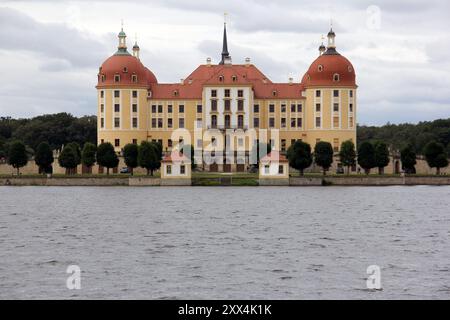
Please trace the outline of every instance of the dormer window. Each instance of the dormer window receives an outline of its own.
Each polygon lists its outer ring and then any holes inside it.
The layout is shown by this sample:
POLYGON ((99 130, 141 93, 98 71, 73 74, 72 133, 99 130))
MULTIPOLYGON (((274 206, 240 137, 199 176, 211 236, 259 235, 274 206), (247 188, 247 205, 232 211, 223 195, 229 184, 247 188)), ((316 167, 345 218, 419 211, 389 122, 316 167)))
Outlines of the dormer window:
POLYGON ((232 81, 235 82, 237 81, 237 76, 233 75, 232 77, 232 81))
POLYGON ((114 78, 114 82, 118 83, 119 81, 120 83, 120 75, 115 75, 114 78))
POLYGON ((335 82, 339 82, 340 81, 340 77, 339 74, 334 74, 333 77, 333 81, 335 82))
POLYGON ((133 83, 137 83, 138 81, 137 75, 132 75, 132 81, 133 83))
POLYGON ((353 68, 350 66, 348 66, 348 72, 351 73, 353 72, 353 68))
POLYGON ((323 66, 321 65, 318 66, 318 71, 321 72, 323 71, 323 66))
POLYGON ((123 70, 124 73, 127 73, 128 72, 128 68, 126 67, 124 67, 123 70))
POLYGON ((275 90, 272 91, 272 96, 276 97, 275 96, 277 95, 277 91, 275 90))
POLYGON ((106 78, 106 77, 103 73, 101 76, 101 81, 104 82, 105 82, 106 78))
POLYGON ((219 82, 223 82, 224 78, 222 75, 220 76, 219 77, 219 82))
POLYGON ((177 97, 179 93, 178 90, 174 90, 173 93, 174 96, 177 97))

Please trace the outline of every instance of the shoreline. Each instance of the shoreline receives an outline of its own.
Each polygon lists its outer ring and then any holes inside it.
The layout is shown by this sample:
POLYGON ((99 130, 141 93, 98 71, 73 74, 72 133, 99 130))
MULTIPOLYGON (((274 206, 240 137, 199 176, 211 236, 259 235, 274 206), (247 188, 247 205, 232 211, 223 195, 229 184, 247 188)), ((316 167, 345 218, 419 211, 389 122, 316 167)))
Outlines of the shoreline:
POLYGON ((287 179, 258 179, 257 177, 227 176, 209 176, 195 177, 191 179, 162 179, 158 177, 136 176, 132 177, 128 176, 119 176, 87 177, 79 176, 65 177, 61 176, 48 178, 40 176, 8 177, 0 177, 0 186, 133 186, 153 187, 164 186, 245 186, 249 187, 268 186, 292 186, 296 187, 315 186, 410 186, 418 185, 445 186, 450 185, 450 176, 352 176, 303 176, 305 177, 294 176, 287 179))

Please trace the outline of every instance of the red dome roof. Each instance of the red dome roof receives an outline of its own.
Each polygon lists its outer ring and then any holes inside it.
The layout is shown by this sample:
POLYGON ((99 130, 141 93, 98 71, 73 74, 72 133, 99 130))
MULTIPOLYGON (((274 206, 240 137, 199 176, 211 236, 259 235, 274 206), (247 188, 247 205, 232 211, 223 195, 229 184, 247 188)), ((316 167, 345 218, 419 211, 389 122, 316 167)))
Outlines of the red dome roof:
POLYGON ((325 53, 316 59, 312 64, 304 76, 303 75, 302 83, 305 87, 314 86, 356 86, 355 77, 355 71, 350 61, 340 54, 327 54, 325 53))
POLYGON ((98 87, 115 85, 113 86, 136 86, 141 87, 143 86, 147 87, 153 83, 157 83, 157 80, 154 74, 147 68, 135 57, 129 54, 127 55, 114 55, 107 59, 102 65, 99 70, 98 79, 98 87), (120 75, 120 82, 115 81, 115 75, 120 75), (133 75, 138 76, 133 82, 133 75))

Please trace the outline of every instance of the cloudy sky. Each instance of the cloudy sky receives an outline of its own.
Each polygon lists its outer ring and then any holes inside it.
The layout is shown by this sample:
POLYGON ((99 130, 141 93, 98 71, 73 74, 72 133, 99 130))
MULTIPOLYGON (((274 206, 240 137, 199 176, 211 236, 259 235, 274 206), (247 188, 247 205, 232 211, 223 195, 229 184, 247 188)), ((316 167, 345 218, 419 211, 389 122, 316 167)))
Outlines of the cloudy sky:
POLYGON ((268 1, 258 0, 236 0, 218 1, 204 0, 52 1, 48 0, 12 1, 0 0, 0 116, 29 117, 41 114, 66 111, 78 116, 96 113, 96 76, 98 68, 105 59, 115 52, 122 19, 129 44, 133 42, 136 34, 141 48, 141 61, 155 73, 159 82, 176 82, 185 77, 208 57, 218 62, 221 49, 223 13, 227 11, 229 47, 234 63, 243 63, 245 57, 250 57, 253 63, 275 82, 287 82, 290 76, 299 81, 312 61, 317 57, 322 34, 328 33, 331 18, 336 32, 338 51, 351 61, 356 69, 359 88, 359 123, 380 125, 386 123, 414 122, 450 117, 450 43, 449 22, 450 2, 446 0, 389 0, 311 1, 289 0, 268 1))

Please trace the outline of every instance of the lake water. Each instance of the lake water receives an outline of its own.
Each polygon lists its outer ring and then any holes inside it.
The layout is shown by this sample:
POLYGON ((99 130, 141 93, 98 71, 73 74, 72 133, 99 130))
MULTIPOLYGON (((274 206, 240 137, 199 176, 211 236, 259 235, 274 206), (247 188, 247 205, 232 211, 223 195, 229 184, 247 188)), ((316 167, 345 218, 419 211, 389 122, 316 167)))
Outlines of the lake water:
POLYGON ((199 299, 422 299, 450 299, 450 187, 421 187, 211 187, 156 187, 152 188, 112 187, 0 187, 0 299, 88 298, 199 299), (368 290, 366 286, 367 268, 370 264, 381 267, 381 291, 368 290), (69 290, 66 286, 68 265, 78 265, 81 269, 81 290, 69 290))

